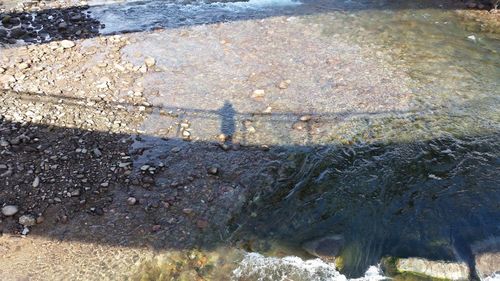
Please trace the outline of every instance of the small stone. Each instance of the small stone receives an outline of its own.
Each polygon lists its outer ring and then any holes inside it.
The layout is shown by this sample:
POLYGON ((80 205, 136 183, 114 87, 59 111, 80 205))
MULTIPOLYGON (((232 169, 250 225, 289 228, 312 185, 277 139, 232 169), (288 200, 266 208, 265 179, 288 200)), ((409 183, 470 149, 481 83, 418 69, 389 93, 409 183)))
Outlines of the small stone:
POLYGON ((145 165, 141 166, 140 170, 143 171, 145 171, 149 169, 150 167, 150 165, 145 165))
POLYGON ((74 189, 70 191, 70 196, 72 197, 76 197, 80 196, 80 190, 78 189, 74 189))
POLYGON ((299 121, 300 122, 296 122, 292 125, 292 129, 297 130, 303 130, 306 126, 307 125, 303 122, 299 121))
POLYGON ((127 204, 131 206, 136 204, 137 203, 137 199, 134 197, 129 197, 127 200, 127 204))
POLYGON ((212 175, 216 175, 218 172, 218 168, 216 167, 211 167, 207 170, 208 172, 208 173, 212 175))
POLYGON ((67 49, 72 48, 76 45, 73 41, 67 40, 63 40, 59 42, 61 43, 60 44, 63 49, 67 49))
POLYGON ((188 215, 193 213, 193 209, 189 208, 185 208, 181 211, 183 211, 183 213, 188 215))
POLYGON ((254 90, 252 95, 251 97, 255 99, 262 99, 264 97, 265 93, 265 91, 261 89, 256 89, 258 90, 254 90))
POLYGON ((181 151, 181 148, 179 147, 175 147, 170 150, 172 153, 177 153, 181 151))
POLYGON ((196 224, 198 228, 204 229, 208 227, 209 225, 208 221, 200 219, 198 220, 197 220, 196 224))
POLYGON ((44 222, 45 218, 44 217, 40 215, 40 217, 39 215, 36 219, 36 224, 40 224, 44 222))
POLYGON ((192 134, 188 131, 184 130, 182 133, 182 136, 185 138, 189 138, 191 135, 192 134))
POLYGON ((100 157, 102 156, 102 152, 98 149, 100 148, 95 148, 94 150, 93 148, 93 153, 94 153, 96 157, 100 157))
POLYGON ((17 67, 22 70, 29 68, 29 64, 24 62, 19 64, 18 63, 17 67))
POLYGON ((291 81, 289 80, 284 80, 286 81, 281 81, 278 86, 278 88, 283 89, 287 89, 291 81))
POLYGON ((33 189, 34 188, 37 188, 39 186, 40 182, 40 178, 37 176, 36 176, 32 184, 33 189))
POLYGON ((155 65, 156 63, 155 59, 151 57, 146 57, 144 63, 145 61, 145 63, 147 67, 151 67, 155 65))
POLYGON ((21 233, 21 235, 27 235, 29 233, 29 229, 26 227, 24 227, 21 233))
POLYGON ((225 142, 228 138, 226 135, 221 133, 221 135, 220 133, 217 137, 220 142, 225 142))
POLYGON ((108 187, 109 186, 109 182, 104 182, 99 185, 102 187, 108 187))
POLYGON ((472 41, 476 42, 477 39, 476 39, 475 35, 469 35, 467 38, 472 41))
POLYGON ((0 146, 3 147, 9 147, 10 145, 11 144, 7 141, 2 139, 0 141, 0 146))
POLYGON ((304 115, 300 117, 299 120, 303 122, 307 122, 311 120, 312 118, 312 116, 310 115, 304 115))
POLYGON ((32 226, 36 224, 36 219, 31 215, 21 215, 23 216, 19 217, 19 223, 24 226, 32 226))
POLYGON ((2 214, 5 216, 11 216, 15 215, 18 211, 18 207, 13 205, 7 205, 2 208, 2 214))
POLYGON ((155 182, 155 181, 152 177, 148 176, 146 176, 142 178, 142 182, 145 183, 150 184, 154 184, 155 182))
POLYGON ((466 8, 472 9, 476 8, 477 4, 473 1, 468 1, 465 5, 468 7, 466 8))
POLYGON ((67 28, 68 26, 69 25, 65 22, 61 22, 58 26, 58 28, 63 30, 67 28))
POLYGON ((161 228, 161 226, 159 225, 153 225, 152 227, 152 231, 155 232, 159 231, 161 228))

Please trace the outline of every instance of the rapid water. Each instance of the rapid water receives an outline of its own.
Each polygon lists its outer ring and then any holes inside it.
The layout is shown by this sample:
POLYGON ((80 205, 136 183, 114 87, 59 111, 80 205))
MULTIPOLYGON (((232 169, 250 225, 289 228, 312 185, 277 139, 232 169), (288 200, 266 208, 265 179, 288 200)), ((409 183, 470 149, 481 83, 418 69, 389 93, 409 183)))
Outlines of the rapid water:
MULTIPOLYGON (((94 6, 90 12, 105 25, 102 33, 133 32, 155 29, 175 29, 222 22, 233 22, 283 16, 295 16, 302 22, 314 24, 325 40, 341 40, 371 51, 371 56, 380 62, 403 71, 409 77, 412 96, 410 114, 374 118, 364 116, 347 123, 327 142, 296 146, 280 137, 276 140, 290 161, 282 169, 281 177, 268 186, 256 189, 242 213, 234 217, 231 227, 233 241, 263 241, 299 252, 304 242, 329 235, 342 235, 346 241, 341 252, 344 265, 341 274, 332 266, 318 260, 305 261, 297 257, 276 258, 249 253, 233 272, 235 280, 344 280, 358 277, 376 281, 383 275, 375 267, 383 256, 409 257, 414 256, 445 260, 462 260, 472 264, 472 246, 480 241, 500 236, 500 182, 498 172, 500 165, 500 101, 500 33, 494 24, 465 18, 442 2, 434 1, 330 1, 251 0, 247 2, 175 2, 155 1, 125 2, 94 6)), ((270 252, 268 248, 254 244, 246 250, 264 253, 270 252)), ((207 60, 218 56, 206 49, 207 60)), ((198 54, 199 48, 191 45, 193 56, 198 54)), ((308 63, 296 61, 298 69, 308 63)), ((263 120, 269 126, 275 126, 274 122, 263 120)), ((281 121, 291 124, 285 115, 281 121)))

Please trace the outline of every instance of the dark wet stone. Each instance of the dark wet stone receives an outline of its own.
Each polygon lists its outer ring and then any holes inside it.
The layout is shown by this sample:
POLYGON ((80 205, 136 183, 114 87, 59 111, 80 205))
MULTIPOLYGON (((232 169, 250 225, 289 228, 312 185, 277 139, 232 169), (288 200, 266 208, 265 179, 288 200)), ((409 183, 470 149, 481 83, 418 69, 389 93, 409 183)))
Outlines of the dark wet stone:
POLYGON ((340 252, 345 242, 343 236, 339 235, 331 235, 304 243, 302 248, 310 254, 314 256, 328 260, 334 259, 340 252))
POLYGON ((12 29, 10 33, 10 37, 18 39, 20 38, 26 34, 26 31, 20 28, 15 28, 13 29, 12 29))
POLYGON ((153 178, 149 176, 145 176, 142 178, 142 182, 145 183, 150 184, 154 184, 155 182, 154 178, 153 178))

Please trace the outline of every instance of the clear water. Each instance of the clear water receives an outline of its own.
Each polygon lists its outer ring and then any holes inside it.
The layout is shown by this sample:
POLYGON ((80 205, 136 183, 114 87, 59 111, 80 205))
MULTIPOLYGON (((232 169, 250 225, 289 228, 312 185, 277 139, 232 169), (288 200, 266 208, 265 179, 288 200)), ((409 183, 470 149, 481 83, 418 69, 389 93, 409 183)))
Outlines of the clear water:
MULTIPOLYGON (((495 24, 465 19, 445 3, 433 1, 332 1, 253 1, 230 3, 167 3, 160 1, 126 3, 92 7, 92 13, 106 24, 105 33, 145 30, 159 28, 188 28, 195 25, 294 15, 304 22, 316 24, 325 40, 341 40, 371 51, 374 59, 404 71, 411 79, 411 115, 378 118, 362 117, 346 123, 330 142, 305 146, 282 145, 281 149, 290 156, 282 178, 271 186, 255 192, 242 213, 235 217, 231 225, 233 242, 264 240, 298 250, 305 241, 334 234, 345 236, 346 243, 341 253, 344 261, 343 273, 348 277, 361 277, 371 265, 376 265, 383 256, 418 256, 433 259, 472 261, 471 245, 487 238, 500 236, 500 179, 498 175, 500 160, 499 110, 500 86, 500 33, 495 24)), ((263 280, 284 271, 291 275, 293 280, 334 280, 347 277, 332 268, 291 258, 286 259, 268 258, 254 254, 241 261, 240 268, 233 272, 238 280, 263 280)), ((249 251, 266 252, 267 247, 252 246, 249 251)))

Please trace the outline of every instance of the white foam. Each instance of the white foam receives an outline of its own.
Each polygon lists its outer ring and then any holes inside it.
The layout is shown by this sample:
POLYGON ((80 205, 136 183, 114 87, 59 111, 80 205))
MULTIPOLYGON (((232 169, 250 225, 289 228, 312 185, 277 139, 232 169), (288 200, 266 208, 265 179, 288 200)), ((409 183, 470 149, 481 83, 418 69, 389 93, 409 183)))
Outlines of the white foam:
POLYGON ((363 277, 355 279, 350 279, 336 270, 334 265, 325 262, 319 259, 305 260, 294 256, 290 256, 281 258, 271 257, 266 257, 257 253, 247 253, 239 265, 233 272, 232 280, 270 280, 283 281, 288 280, 329 281, 345 281, 349 280, 370 281, 374 281, 386 279, 387 278, 381 275, 381 270, 375 266, 371 266, 363 277))

